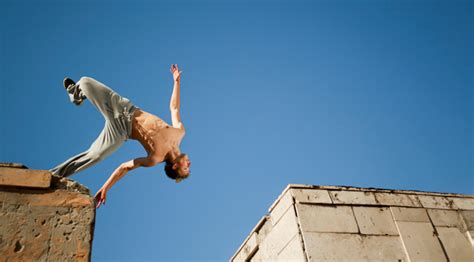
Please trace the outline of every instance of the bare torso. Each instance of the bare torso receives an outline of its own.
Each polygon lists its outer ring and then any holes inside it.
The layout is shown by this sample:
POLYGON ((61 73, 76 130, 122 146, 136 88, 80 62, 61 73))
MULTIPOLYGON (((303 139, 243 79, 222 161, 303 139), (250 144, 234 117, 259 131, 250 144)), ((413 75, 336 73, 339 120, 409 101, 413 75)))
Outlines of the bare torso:
POLYGON ((163 162, 167 153, 173 148, 178 148, 184 135, 184 131, 169 125, 160 118, 141 109, 136 109, 132 119, 132 131, 130 137, 130 139, 138 140, 148 153, 148 157, 151 157, 159 162, 163 162))

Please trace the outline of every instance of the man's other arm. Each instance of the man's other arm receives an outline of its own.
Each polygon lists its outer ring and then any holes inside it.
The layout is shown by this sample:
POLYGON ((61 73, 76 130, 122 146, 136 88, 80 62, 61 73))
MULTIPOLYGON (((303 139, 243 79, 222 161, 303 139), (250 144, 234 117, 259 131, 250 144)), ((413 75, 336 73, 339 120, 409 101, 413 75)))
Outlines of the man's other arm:
POLYGON ((140 157, 123 163, 117 168, 114 171, 107 181, 105 183, 103 187, 104 189, 105 187, 107 191, 119 180, 128 172, 132 170, 142 166, 145 167, 149 167, 153 166, 157 164, 157 162, 151 158, 147 157, 140 157))

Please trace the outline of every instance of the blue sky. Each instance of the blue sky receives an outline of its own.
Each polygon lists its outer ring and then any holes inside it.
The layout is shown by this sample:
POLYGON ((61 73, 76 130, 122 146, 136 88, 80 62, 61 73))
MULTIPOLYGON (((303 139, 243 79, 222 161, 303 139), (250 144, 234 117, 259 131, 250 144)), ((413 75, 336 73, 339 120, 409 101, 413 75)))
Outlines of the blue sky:
MULTIPOLYGON (((65 75, 77 80, 82 76, 91 76, 106 84, 141 108, 172 123, 168 107, 172 89, 172 77, 169 71, 170 64, 177 63, 183 72, 181 86, 181 116, 187 131, 180 148, 191 157, 191 177, 178 185, 164 175, 163 165, 131 171, 109 191, 106 205, 97 209, 92 261, 139 261, 228 260, 287 184, 342 185, 474 194, 474 118, 473 114, 474 28, 474 5, 472 1, 221 1, 114 2, 107 1, 2 1, 0 5, 1 49, 1 79, 0 108, 2 112, 0 161, 21 162, 33 169, 49 169, 89 147, 103 127, 103 119, 89 101, 79 107, 70 103, 61 83, 65 75)), ((129 140, 119 150, 99 164, 69 177, 89 187, 93 196, 120 163, 147 154, 137 141, 129 140)))

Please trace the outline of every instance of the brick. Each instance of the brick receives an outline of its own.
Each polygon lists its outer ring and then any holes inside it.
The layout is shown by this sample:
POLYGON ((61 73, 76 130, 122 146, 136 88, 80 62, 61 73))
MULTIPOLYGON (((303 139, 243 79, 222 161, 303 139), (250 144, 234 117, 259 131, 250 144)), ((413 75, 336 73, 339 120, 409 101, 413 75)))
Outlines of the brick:
POLYGON ((398 235, 398 231, 394 222, 389 208, 375 207, 353 207, 353 208, 357 223, 362 234, 379 235, 398 235))
POLYGON ((316 205, 296 204, 297 211, 302 231, 311 232, 338 232, 357 233, 358 229, 356 221, 351 207, 347 206, 322 206, 316 205))
POLYGON ((50 172, 46 170, 34 170, 18 168, 6 167, 0 167, 0 185, 9 186, 16 186, 38 188, 49 188, 51 184, 51 176, 52 176, 50 172))
POLYGON ((292 189, 291 192, 292 193, 294 197, 296 202, 301 203, 311 203, 315 204, 322 203, 332 204, 332 203, 331 199, 327 190, 309 189, 292 189))
POLYGON ((391 193, 375 193, 374 196, 375 194, 376 201, 382 205, 393 206, 397 206, 416 207, 421 207, 421 205, 416 199, 416 201, 408 195, 407 194, 391 193))
POLYGON ((354 191, 329 191, 330 194, 332 199, 335 204, 353 204, 372 205, 376 205, 377 203, 375 199, 374 194, 370 192, 354 191))
POLYGON ((309 261, 408 261, 399 237, 395 236, 365 236, 354 234, 345 234, 323 233, 308 232, 304 233, 304 237, 307 252, 309 257, 309 261))
POLYGON ((409 208, 395 207, 391 207, 391 210, 395 221, 399 221, 418 222, 430 222, 429 218, 425 209, 421 208, 409 208))
POLYGON ((446 258, 432 226, 431 223, 417 222, 411 222, 397 221, 396 223, 403 242, 409 257, 411 261, 446 261, 446 258))
POLYGON ((466 238, 465 234, 457 228, 453 227, 449 228, 450 227, 436 227, 439 237, 450 260, 451 261, 474 261, 474 250, 471 244, 466 238))

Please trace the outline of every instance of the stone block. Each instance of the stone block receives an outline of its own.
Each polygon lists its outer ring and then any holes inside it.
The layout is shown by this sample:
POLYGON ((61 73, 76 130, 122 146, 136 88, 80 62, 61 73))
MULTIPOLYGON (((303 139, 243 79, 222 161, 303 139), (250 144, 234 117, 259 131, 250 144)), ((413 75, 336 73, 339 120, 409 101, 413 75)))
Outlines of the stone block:
POLYGON ((419 195, 418 195, 417 197, 421 203, 423 207, 427 208, 440 209, 455 209, 457 208, 454 203, 454 201, 442 196, 419 195))
POLYGON ((286 191, 286 192, 280 199, 273 207, 270 211, 269 209, 270 215, 270 220, 272 225, 275 225, 286 211, 287 211, 287 209, 293 206, 294 202, 292 194, 288 191, 286 191))
POLYGON ((454 205, 458 208, 464 210, 474 210, 474 198, 462 198, 452 197, 448 197, 449 200, 454 202, 454 205))
POLYGON ((18 186, 22 187, 43 188, 49 188, 51 184, 52 175, 49 171, 45 170, 35 170, 19 168, 7 167, 0 167, 0 185, 7 186, 18 186))
POLYGON ((375 199, 374 194, 371 192, 353 191, 329 191, 330 195, 332 199, 335 204, 350 204, 371 205, 376 205, 378 204, 375 199))
POLYGON ((466 225, 467 229, 466 228, 468 237, 471 241, 471 243, 474 247, 474 210, 461 210, 460 213, 464 223, 466 225))
POLYGON ((395 221, 399 221, 418 222, 430 222, 429 218, 425 209, 421 208, 409 208, 395 207, 391 207, 392 214, 395 221))
POLYGON ((276 259, 277 255, 293 238, 299 231, 296 214, 294 208, 288 208, 281 218, 278 223, 274 225, 270 232, 266 236, 259 245, 259 257, 265 260, 272 260, 276 259))
POLYGON ((439 237, 449 258, 450 261, 474 261, 474 249, 467 238, 466 234, 458 228, 452 227, 436 227, 439 237))
POLYGON ((463 228, 463 223, 461 219, 460 214, 455 210, 433 209, 427 209, 430 218, 434 226, 438 226, 453 227, 463 228))
MULTIPOLYGON (((261 257, 262 252, 260 250, 256 250, 258 251, 253 255, 251 259, 247 260, 243 260, 246 262, 248 261, 253 262, 259 262, 268 261, 261 257)), ((234 260, 237 261, 241 261, 239 260, 234 260)))
POLYGON ((470 211, 470 210, 468 211, 460 211, 461 216, 464 221, 466 225, 468 230, 474 230, 474 211, 470 211))
POLYGON ((358 233, 358 228, 351 206, 324 206, 316 205, 296 204, 297 211, 302 231, 311 232, 337 232, 358 233))
POLYGON ((403 242, 409 257, 411 261, 446 261, 446 257, 439 242, 437 238, 433 227, 431 223, 427 222, 411 222, 397 221, 396 223, 403 242))
POLYGON ((323 203, 332 204, 332 203, 331 199, 327 190, 311 189, 292 189, 291 192, 292 193, 294 197, 296 202, 301 203, 311 203, 316 204, 323 203))
POLYGON ((370 235, 398 235, 398 231, 394 222, 389 208, 383 207, 353 207, 354 212, 360 231, 360 233, 370 235))
POLYGON ((399 237, 395 236, 366 236, 355 234, 343 234, 306 232, 303 237, 306 245, 306 252, 308 253, 309 261, 408 261, 407 257, 399 237))
POLYGON ((4 191, 0 190, 0 202, 7 202, 11 204, 16 204, 29 203, 30 206, 59 206, 66 207, 64 206, 78 207, 82 206, 87 207, 93 206, 93 199, 88 195, 76 192, 72 192, 63 190, 60 191, 56 190, 45 190, 33 189, 29 190, 25 188, 24 190, 18 191, 10 190, 12 191, 4 191), (42 197, 37 197, 39 193, 42 197))
POLYGON ((306 259, 303 249, 303 242, 301 238, 300 234, 296 234, 294 237, 288 244, 278 255, 277 260, 280 261, 305 261, 306 259))
POLYGON ((377 202, 382 205, 392 206, 396 206, 417 207, 421 207, 421 205, 418 200, 413 198, 409 195, 405 194, 393 193, 374 193, 377 202))
POLYGON ((88 189, 70 179, 52 177, 50 188, 38 188, 22 187, 0 186, 0 261, 90 261, 92 239, 95 220, 95 208, 93 204, 93 199, 88 193, 88 189))

